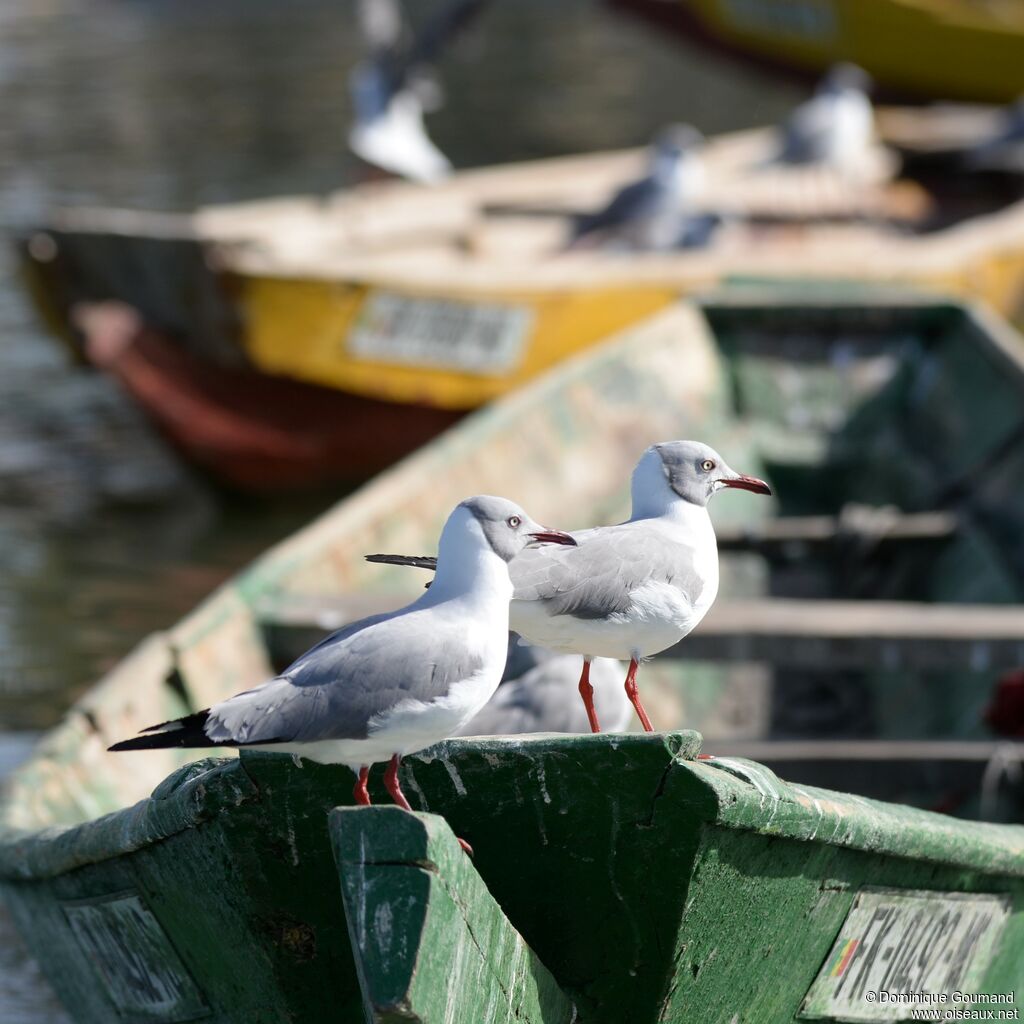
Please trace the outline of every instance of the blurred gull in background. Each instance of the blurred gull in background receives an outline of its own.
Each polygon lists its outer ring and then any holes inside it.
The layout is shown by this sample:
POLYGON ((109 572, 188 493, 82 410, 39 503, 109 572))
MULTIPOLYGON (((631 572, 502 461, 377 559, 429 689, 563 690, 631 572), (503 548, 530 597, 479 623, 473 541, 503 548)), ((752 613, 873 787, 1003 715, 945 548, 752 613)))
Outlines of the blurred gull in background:
POLYGON ((428 136, 423 124, 423 112, 438 109, 443 101, 440 88, 433 74, 433 66, 444 46, 479 14, 488 0, 456 0, 446 3, 413 34, 404 20, 397 0, 360 0, 359 21, 369 55, 351 73, 350 90, 356 117, 348 138, 350 149, 364 161, 390 173, 426 184, 444 178, 452 169, 449 161, 428 136))
MULTIPOLYGON (((579 661, 577 657, 522 644, 517 634, 510 633, 508 659, 502 681, 490 702, 456 735, 465 736, 492 735, 512 735, 541 732, 572 733, 590 733, 590 726, 585 708, 578 698, 579 661)), ((611 732, 627 731, 634 711, 621 684, 626 666, 611 659, 596 658, 592 663, 590 681, 594 691, 594 702, 605 728, 611 732)))
POLYGON ((828 166, 846 175, 857 176, 872 148, 874 127, 872 106, 868 93, 872 81, 863 70, 853 64, 843 63, 834 66, 819 85, 813 97, 795 109, 782 127, 778 150, 770 162, 774 164, 828 166))
POLYGON ((710 231, 694 230, 690 223, 707 219, 690 217, 693 205, 702 190, 704 171, 700 152, 704 139, 699 130, 687 125, 671 125, 661 131, 654 142, 647 175, 621 188, 602 210, 576 217, 568 249, 596 247, 637 251, 667 251, 678 247, 689 238, 692 244, 704 244, 710 231))
POLYGON ((1002 111, 997 130, 989 137, 969 148, 964 155, 964 168, 973 171, 991 171, 1009 174, 1024 175, 1024 96, 1020 96, 1017 101, 1002 111))

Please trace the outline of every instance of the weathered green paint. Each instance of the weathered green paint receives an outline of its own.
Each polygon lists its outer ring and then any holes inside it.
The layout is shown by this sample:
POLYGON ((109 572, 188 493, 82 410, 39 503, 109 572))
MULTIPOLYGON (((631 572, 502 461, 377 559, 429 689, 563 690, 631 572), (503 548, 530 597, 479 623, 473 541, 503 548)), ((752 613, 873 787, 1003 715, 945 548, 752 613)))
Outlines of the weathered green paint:
POLYGON ((410 814, 394 807, 336 809, 330 816, 330 826, 353 951, 369 1024, 507 1024, 569 1024, 575 1018, 575 1007, 502 912, 444 820, 436 815, 410 814))
MULTIPOLYGON (((417 809, 440 815, 476 849, 473 865, 507 920, 590 1024, 652 1024, 656 1021, 792 1022, 862 887, 1004 894, 1011 913, 983 976, 984 991, 1024 990, 1024 828, 972 823, 813 788, 786 785, 760 765, 737 759, 694 761, 700 737, 682 733, 452 741, 404 761, 403 786, 417 809)), ((237 760, 203 763, 171 780, 152 801, 50 837, 4 847, 0 870, 5 896, 63 998, 82 1022, 111 1021, 112 1008, 87 957, 69 930, 65 904, 130 892, 144 900, 216 1021, 361 1021, 363 1010, 331 841, 330 811, 349 801, 352 776, 346 769, 296 763, 284 755, 252 754, 237 760)), ((471 930, 481 906, 498 913, 483 891, 436 849, 425 858, 454 881, 438 890, 432 870, 409 869, 417 855, 396 855, 409 884, 426 902, 423 935, 441 927, 458 892, 476 893, 462 921, 471 930)), ((423 986, 412 976, 412 1004, 428 1014, 448 950, 461 947, 425 940, 423 986)), ((337 812, 343 878, 354 858, 343 825, 363 812, 337 812)), ((421 824, 397 818, 413 832, 382 837, 397 844, 435 842, 421 824)), ((401 964, 377 978, 393 992, 400 988, 401 964)), ((381 800, 384 790, 375 772, 370 789, 381 800)), ((386 870, 385 857, 372 853, 373 870, 386 870)), ((449 919, 444 942, 457 937, 449 919)), ((347 879, 350 914, 355 891, 347 879)))

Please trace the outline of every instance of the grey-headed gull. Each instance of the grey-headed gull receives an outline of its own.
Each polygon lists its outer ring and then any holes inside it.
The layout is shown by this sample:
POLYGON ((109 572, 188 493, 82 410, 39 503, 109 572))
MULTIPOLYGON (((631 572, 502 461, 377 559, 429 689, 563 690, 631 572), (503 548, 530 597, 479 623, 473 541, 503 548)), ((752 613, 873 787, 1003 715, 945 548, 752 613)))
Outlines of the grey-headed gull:
POLYGON ((976 171, 993 171, 1018 175, 1024 174, 1024 95, 1001 111, 996 128, 989 136, 967 149, 962 159, 966 169, 976 171))
POLYGON ((354 68, 349 79, 355 119, 348 136, 349 146, 364 161, 391 173, 422 183, 436 182, 451 173, 451 163, 429 137, 423 123, 424 109, 440 106, 440 90, 431 73, 443 47, 481 12, 488 0, 448 0, 425 20, 419 31, 412 33, 405 23, 398 0, 362 0, 358 7, 360 26, 370 56, 354 68))
POLYGON ((397 777, 401 757, 455 734, 477 714, 494 693, 506 662, 509 606, 512 590, 507 564, 527 548, 542 544, 575 546, 571 536, 540 526, 515 504, 503 498, 479 496, 462 501, 449 516, 440 537, 436 576, 432 586, 411 605, 348 625, 317 644, 269 682, 178 720, 151 727, 140 736, 113 745, 113 751, 174 747, 243 747, 290 753, 321 763, 342 763, 358 774, 353 794, 359 804, 370 804, 367 784, 369 765, 390 760, 384 783, 397 805, 410 809, 397 777))
MULTIPOLYGON (((629 661, 624 688, 646 732, 653 729, 638 692, 636 678, 639 662, 679 642, 701 621, 717 595, 719 579, 717 541, 706 506, 713 495, 724 488, 738 488, 765 495, 773 493, 765 481, 733 471, 715 450, 700 442, 683 440, 655 444, 644 452, 631 477, 632 511, 630 519, 618 525, 571 532, 576 547, 523 551, 508 565, 515 593, 510 607, 510 627, 531 643, 565 653, 583 654, 584 662, 578 686, 593 732, 600 731, 589 675, 591 662, 595 655, 629 661)), ((370 560, 429 566, 429 559, 379 554, 370 560)))
POLYGON ((874 128, 872 104, 868 95, 871 84, 869 76, 855 64, 841 63, 830 69, 813 96, 793 111, 782 128, 778 151, 772 162, 787 164, 813 164, 829 166, 842 173, 855 174, 863 164, 871 148, 874 128))
POLYGON ((686 233, 687 215, 703 184, 703 168, 700 152, 704 139, 699 130, 687 125, 672 125, 662 130, 653 143, 647 175, 621 188, 602 210, 576 218, 568 248, 581 248, 591 245, 653 251, 669 250, 678 246, 686 233))

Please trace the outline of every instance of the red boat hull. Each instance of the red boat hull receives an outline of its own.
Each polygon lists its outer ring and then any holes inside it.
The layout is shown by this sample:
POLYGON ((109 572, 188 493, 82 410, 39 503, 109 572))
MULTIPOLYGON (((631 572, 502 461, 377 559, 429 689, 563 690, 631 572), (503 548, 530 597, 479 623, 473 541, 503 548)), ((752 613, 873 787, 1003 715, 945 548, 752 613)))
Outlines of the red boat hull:
POLYGON ((421 406, 383 402, 252 371, 219 367, 190 353, 169 338, 146 326, 134 310, 120 303, 109 302, 77 306, 73 319, 83 336, 83 348, 88 361, 112 375, 144 409, 165 437, 191 462, 226 485, 249 491, 269 492, 334 483, 355 484, 364 481, 428 441, 459 419, 461 412, 421 406))

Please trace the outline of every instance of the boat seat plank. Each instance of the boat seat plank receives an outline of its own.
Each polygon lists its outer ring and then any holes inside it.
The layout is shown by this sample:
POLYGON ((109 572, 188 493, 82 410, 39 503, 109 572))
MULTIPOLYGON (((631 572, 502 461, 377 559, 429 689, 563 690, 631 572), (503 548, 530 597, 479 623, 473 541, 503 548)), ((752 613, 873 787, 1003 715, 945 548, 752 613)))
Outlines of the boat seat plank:
POLYGON ((329 825, 358 975, 369 1024, 390 1024, 399 1006, 402 1020, 414 1024, 467 1024, 508 1019, 525 1024, 567 1024, 576 1019, 575 1006, 507 918, 443 818, 432 814, 410 814, 394 806, 337 809, 330 814, 329 825))
POLYGON ((1024 664, 1024 617, 1016 607, 997 605, 955 605, 889 601, 817 600, 771 598, 754 600, 718 602, 695 632, 665 654, 693 660, 728 661, 760 661, 796 667, 827 667, 834 670, 879 668, 889 670, 943 671, 953 669, 984 671, 1014 668, 1024 664))
POLYGON ((713 753, 717 755, 738 756, 761 762, 834 761, 844 764, 857 761, 923 763, 930 765, 940 762, 953 762, 959 764, 986 764, 995 758, 1024 760, 1024 742, 999 740, 905 739, 878 739, 830 737, 825 739, 726 739, 713 741, 713 753))
POLYGON ((782 545, 827 545, 846 540, 860 540, 873 543, 947 540, 956 533, 958 523, 956 515, 942 511, 903 514, 884 509, 857 508, 839 516, 798 516, 774 518, 758 523, 720 527, 717 530, 719 551, 741 551, 770 549, 782 545))

